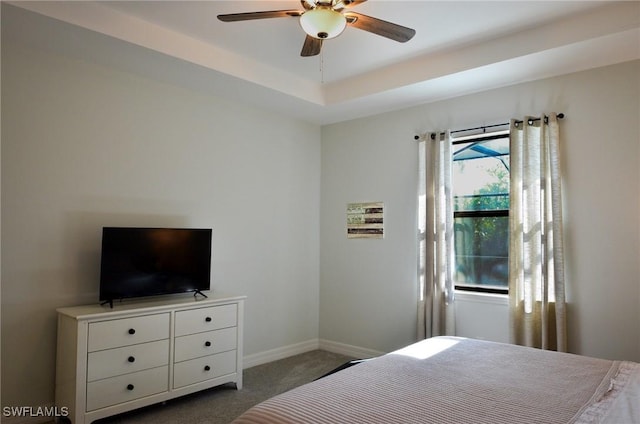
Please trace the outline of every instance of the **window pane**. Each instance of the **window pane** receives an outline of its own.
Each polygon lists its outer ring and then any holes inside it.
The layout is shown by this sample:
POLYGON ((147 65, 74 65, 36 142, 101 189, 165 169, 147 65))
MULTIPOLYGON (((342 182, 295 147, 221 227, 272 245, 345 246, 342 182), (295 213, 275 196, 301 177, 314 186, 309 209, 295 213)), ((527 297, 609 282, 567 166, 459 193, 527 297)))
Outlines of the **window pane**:
POLYGON ((508 135, 503 136, 490 136, 484 139, 460 140, 454 143, 453 166, 453 180, 455 241, 455 281, 458 286, 504 289, 508 288, 509 182, 509 140, 508 135))
POLYGON ((499 287, 508 288, 508 242, 509 220, 507 215, 498 217, 466 217, 454 219, 455 267, 455 280, 457 284, 499 287))
POLYGON ((495 210, 509 210, 509 138, 500 138, 500 139, 456 144, 454 148, 453 170, 454 206, 454 211, 495 210))

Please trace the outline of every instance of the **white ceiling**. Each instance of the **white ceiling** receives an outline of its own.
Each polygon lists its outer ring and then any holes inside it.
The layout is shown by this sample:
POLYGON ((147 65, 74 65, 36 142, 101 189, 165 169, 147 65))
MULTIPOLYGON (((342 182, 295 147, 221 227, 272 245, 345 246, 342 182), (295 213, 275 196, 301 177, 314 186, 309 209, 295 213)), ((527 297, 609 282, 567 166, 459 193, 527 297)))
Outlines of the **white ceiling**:
POLYGON ((640 1, 392 1, 370 0, 351 10, 416 29, 416 36, 407 43, 400 43, 351 27, 335 39, 325 41, 321 56, 300 57, 304 34, 295 17, 224 23, 215 18, 218 14, 302 8, 298 0, 284 1, 197 1, 11 2, 15 7, 3 7, 3 36, 15 37, 38 46, 219 95, 243 99, 253 104, 321 124, 332 123, 493 88, 640 58, 640 1))

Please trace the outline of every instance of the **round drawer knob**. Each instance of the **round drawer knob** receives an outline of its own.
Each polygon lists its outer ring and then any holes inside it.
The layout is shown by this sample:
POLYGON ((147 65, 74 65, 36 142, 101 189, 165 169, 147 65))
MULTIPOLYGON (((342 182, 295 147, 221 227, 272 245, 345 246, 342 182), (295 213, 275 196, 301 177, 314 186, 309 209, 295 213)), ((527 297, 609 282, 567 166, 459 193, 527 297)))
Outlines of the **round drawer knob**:
POLYGON ((135 362, 135 357, 131 356, 128 357, 128 362, 132 363, 135 362))
POLYGON ((205 320, 207 322, 211 322, 212 320, 212 318, 210 317, 206 317, 205 320))
POLYGON ((132 328, 128 330, 128 333, 131 335, 135 334, 136 330, 135 332, 135 329, 132 328))
POLYGON ((134 389, 134 385, 132 384, 128 384, 127 386, 127 390, 132 391, 134 389))
POLYGON ((206 341, 205 344, 206 347, 210 347, 211 346, 211 342, 210 341, 206 341))
POLYGON ((207 364, 204 368, 205 371, 210 371, 210 366, 208 365, 207 364))

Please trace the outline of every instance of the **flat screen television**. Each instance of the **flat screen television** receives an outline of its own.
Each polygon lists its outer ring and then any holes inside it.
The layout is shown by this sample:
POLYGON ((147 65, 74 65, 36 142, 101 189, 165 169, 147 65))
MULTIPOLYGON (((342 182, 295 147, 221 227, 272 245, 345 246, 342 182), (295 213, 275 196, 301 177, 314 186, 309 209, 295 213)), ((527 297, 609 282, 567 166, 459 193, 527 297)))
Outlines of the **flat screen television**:
POLYGON ((113 301, 128 298, 191 292, 205 296, 201 291, 210 289, 212 229, 107 227, 103 227, 102 240, 100 280, 100 301, 113 305, 113 301))

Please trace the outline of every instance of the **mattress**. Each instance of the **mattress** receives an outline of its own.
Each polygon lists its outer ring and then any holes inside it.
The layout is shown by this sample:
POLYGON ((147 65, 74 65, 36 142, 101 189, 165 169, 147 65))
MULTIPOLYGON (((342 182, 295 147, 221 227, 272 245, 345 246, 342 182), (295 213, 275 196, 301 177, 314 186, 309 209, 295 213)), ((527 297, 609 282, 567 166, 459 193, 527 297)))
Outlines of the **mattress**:
POLYGON ((356 423, 379 424, 402 423, 471 423, 475 424, 554 423, 640 423, 640 364, 626 361, 613 361, 492 342, 452 337, 436 337, 416 343, 399 350, 359 364, 277 396, 253 407, 235 420, 234 424, 335 424, 356 423))

